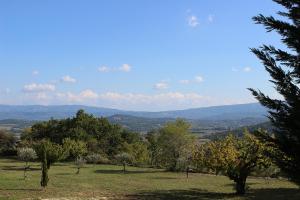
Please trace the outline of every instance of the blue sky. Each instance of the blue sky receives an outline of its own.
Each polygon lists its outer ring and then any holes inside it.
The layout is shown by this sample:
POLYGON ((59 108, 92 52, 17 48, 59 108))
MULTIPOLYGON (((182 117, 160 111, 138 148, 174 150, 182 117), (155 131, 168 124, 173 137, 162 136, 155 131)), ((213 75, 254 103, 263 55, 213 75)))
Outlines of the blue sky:
POLYGON ((80 104, 131 110, 169 110, 227 104, 246 103, 255 101, 247 89, 248 87, 259 88, 272 96, 276 95, 268 82, 269 78, 259 61, 250 51, 249 47, 257 47, 264 43, 281 47, 280 39, 275 33, 267 33, 262 26, 254 24, 251 18, 259 13, 268 15, 276 13, 280 8, 270 0, 233 0, 229 1, 211 0, 187 0, 183 1, 163 0, 106 0, 50 0, 41 1, 1 0, 0 5, 0 104, 19 104, 23 105, 36 104, 48 105, 67 104, 80 104))

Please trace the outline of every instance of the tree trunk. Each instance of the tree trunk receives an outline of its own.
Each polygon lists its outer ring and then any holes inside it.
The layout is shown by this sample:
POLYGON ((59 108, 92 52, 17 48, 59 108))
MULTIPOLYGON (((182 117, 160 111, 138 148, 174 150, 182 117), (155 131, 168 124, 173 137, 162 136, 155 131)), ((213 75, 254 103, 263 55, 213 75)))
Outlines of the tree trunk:
POLYGON ((27 169, 25 165, 24 170, 24 180, 26 180, 26 169, 27 169))
POLYGON ((241 177, 237 179, 236 182, 236 194, 240 195, 244 195, 245 193, 246 177, 241 177))
POLYGON ((42 161, 42 170, 41 183, 40 181, 41 186, 45 188, 47 185, 49 180, 48 175, 48 168, 46 155, 46 151, 44 149, 44 157, 42 161))
POLYGON ((50 169, 51 165, 51 161, 50 163, 47 159, 47 169, 50 169))
POLYGON ((28 162, 26 160, 26 163, 24 167, 24 179, 25 181, 27 177, 26 173, 28 168, 28 162))
POLYGON ((79 174, 80 172, 80 167, 78 167, 77 170, 76 174, 79 174))
POLYGON ((123 173, 127 172, 126 171, 126 163, 123 163, 123 173))
POLYGON ((189 174, 189 167, 187 167, 186 170, 186 177, 188 180, 189 174))

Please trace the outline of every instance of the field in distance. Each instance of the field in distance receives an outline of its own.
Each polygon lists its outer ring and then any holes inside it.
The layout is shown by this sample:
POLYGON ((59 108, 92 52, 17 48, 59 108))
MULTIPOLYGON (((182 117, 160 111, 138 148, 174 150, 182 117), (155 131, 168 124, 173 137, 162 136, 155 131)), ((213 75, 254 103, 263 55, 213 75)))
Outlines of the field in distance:
POLYGON ((27 199, 51 199, 55 200, 88 199, 98 200, 103 199, 139 199, 143 200, 168 199, 192 200, 203 199, 233 199, 237 200, 252 199, 286 199, 293 200, 300 199, 300 192, 297 186, 286 180, 282 180, 274 179, 266 180, 262 178, 249 178, 247 181, 249 189, 244 197, 239 197, 234 195, 233 184, 227 177, 201 174, 191 174, 187 180, 185 173, 165 172, 161 170, 149 168, 144 168, 128 167, 127 172, 123 174, 121 166, 107 165, 86 165, 77 176, 75 173, 77 168, 71 163, 58 163, 51 167, 49 174, 50 181, 49 185, 46 189, 42 189, 39 185, 40 181, 40 163, 31 163, 32 170, 28 172, 28 176, 27 180, 23 180, 23 168, 24 163, 14 160, 8 159, 0 159, 0 200, 27 199))

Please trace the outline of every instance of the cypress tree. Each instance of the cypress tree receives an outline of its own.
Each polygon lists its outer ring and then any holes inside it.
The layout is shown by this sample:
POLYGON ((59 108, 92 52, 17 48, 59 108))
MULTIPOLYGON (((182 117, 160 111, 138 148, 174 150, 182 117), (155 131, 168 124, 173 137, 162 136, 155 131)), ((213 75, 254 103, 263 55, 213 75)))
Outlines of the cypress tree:
POLYGON ((47 158, 47 154, 45 145, 43 145, 43 151, 42 166, 42 170, 41 183, 40 181, 41 186, 45 188, 47 185, 49 180, 48 175, 48 171, 47 158))
POLYGON ((300 0, 272 0, 284 7, 284 11, 277 12, 281 17, 280 19, 276 19, 272 16, 259 15, 253 18, 256 23, 264 25, 267 31, 268 32, 275 31, 281 36, 281 40, 286 47, 285 49, 279 49, 269 45, 263 45, 259 48, 250 49, 260 59, 271 78, 270 82, 274 84, 276 90, 283 97, 280 99, 275 99, 270 97, 259 90, 249 89, 262 105, 268 108, 269 112, 268 116, 274 127, 274 136, 272 137, 266 134, 260 136, 262 140, 271 144, 278 150, 274 158, 278 166, 295 182, 300 184, 300 92, 299 88, 300 84, 300 0))

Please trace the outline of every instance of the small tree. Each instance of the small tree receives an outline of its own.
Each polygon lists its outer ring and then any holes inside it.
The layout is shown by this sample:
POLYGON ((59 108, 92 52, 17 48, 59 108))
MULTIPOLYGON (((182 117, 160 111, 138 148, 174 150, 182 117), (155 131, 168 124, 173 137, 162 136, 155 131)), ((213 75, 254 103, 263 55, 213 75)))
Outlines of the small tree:
POLYGON ((29 168, 30 170, 30 165, 29 167, 28 162, 33 160, 37 158, 36 151, 35 153, 34 149, 30 148, 19 148, 17 152, 18 158, 23 161, 25 162, 24 171, 24 179, 26 179, 27 178, 26 173, 29 168))
POLYGON ((205 145, 205 147, 204 153, 195 154, 203 156, 205 158, 197 158, 197 160, 202 161, 207 158, 206 165, 210 168, 217 170, 222 170, 224 174, 236 183, 235 189, 237 194, 242 195, 245 193, 246 179, 255 168, 264 168, 268 167, 271 163, 270 159, 265 154, 271 151, 267 146, 262 143, 253 135, 247 132, 246 131, 242 138, 238 138, 232 135, 227 136, 225 139, 218 141, 211 142, 205 145))
POLYGON ((174 122, 167 123, 163 128, 162 127, 159 131, 157 139, 157 145, 156 149, 157 153, 157 158, 160 165, 167 168, 168 170, 172 171, 176 171, 177 169, 179 159, 185 154, 185 150, 193 143, 194 139, 194 138, 190 132, 189 133, 190 124, 183 120, 179 119, 178 119, 174 122))
POLYGON ((60 160, 65 158, 65 154, 64 150, 61 145, 56 144, 51 142, 48 140, 41 140, 41 141, 35 144, 34 147, 38 157, 42 163, 45 157, 47 160, 47 168, 50 169, 51 165, 56 162, 60 160), (43 151, 46 151, 46 158, 44 155, 45 152, 43 151))
POLYGON ((123 164, 123 171, 125 174, 126 170, 126 165, 127 165, 131 163, 133 159, 131 155, 127 153, 119 153, 121 154, 117 154, 115 158, 116 158, 117 162, 121 164, 122 166, 123 164))
POLYGON ((55 144, 51 142, 48 140, 43 140, 35 144, 35 150, 39 159, 41 162, 42 167, 41 184, 42 187, 46 187, 48 183, 49 180, 48 175, 48 171, 53 163, 58 161, 64 157, 64 153, 63 149, 61 145, 55 144))
POLYGON ((75 160, 75 164, 77 168, 77 170, 76 174, 79 174, 80 173, 80 169, 86 164, 86 160, 82 157, 79 157, 75 160))
POLYGON ((42 144, 41 147, 41 151, 43 152, 42 161, 42 168, 41 183, 40 181, 41 186, 45 188, 47 185, 49 180, 48 175, 48 169, 47 154, 47 146, 42 144))

